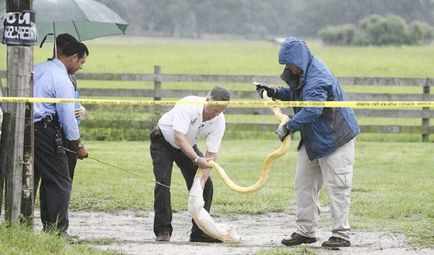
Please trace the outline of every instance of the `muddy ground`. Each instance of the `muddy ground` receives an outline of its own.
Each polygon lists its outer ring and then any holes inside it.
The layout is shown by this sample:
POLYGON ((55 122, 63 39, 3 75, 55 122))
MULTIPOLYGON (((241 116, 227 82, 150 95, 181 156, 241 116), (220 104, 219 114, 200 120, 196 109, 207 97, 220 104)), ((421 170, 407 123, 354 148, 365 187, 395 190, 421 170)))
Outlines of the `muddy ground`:
MULTIPOLYGON (((191 225, 189 212, 178 212, 173 215, 173 224, 174 230, 170 243, 155 242, 152 229, 153 221, 153 212, 145 212, 122 211, 116 213, 84 212, 71 211, 69 233, 80 236, 80 240, 101 249, 107 249, 121 252, 123 254, 151 254, 178 255, 182 254, 195 255, 249 254, 253 254, 261 250, 285 247, 280 244, 281 238, 288 238, 294 229, 294 215, 287 213, 271 213, 260 215, 235 215, 231 216, 213 215, 214 220, 218 223, 229 223, 235 226, 242 239, 242 244, 215 244, 193 243, 188 242, 191 225)), ((395 255, 434 254, 434 248, 417 249, 409 245, 406 236, 385 232, 367 232, 353 231, 352 236, 352 247, 342 248, 338 251, 327 250, 320 248, 321 242, 328 239, 330 233, 324 227, 319 234, 320 239, 317 243, 306 246, 314 248, 319 254, 391 254, 395 255)), ((35 219, 36 228, 40 229, 39 219, 35 219)), ((329 215, 321 214, 321 218, 328 219, 329 215)))

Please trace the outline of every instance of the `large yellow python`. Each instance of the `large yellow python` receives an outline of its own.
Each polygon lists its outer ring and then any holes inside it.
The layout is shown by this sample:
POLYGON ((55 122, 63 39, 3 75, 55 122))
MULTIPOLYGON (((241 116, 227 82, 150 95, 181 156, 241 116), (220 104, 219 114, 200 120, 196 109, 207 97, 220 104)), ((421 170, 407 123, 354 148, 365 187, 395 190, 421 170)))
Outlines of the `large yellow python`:
MULTIPOLYGON (((275 160, 283 155, 288 151, 290 143, 291 136, 288 135, 284 140, 279 148, 271 153, 267 156, 264 162, 262 173, 260 177, 255 184, 245 187, 240 186, 234 183, 228 176, 223 168, 219 164, 212 160, 208 162, 212 167, 216 169, 219 175, 227 186, 234 191, 241 193, 248 193, 255 192, 259 190, 264 187, 269 177, 272 165, 275 160)), ((281 126, 288 122, 289 117, 281 112, 281 110, 277 107, 272 107, 273 114, 279 119, 281 126)), ((265 100, 271 101, 264 90, 263 96, 265 100)))

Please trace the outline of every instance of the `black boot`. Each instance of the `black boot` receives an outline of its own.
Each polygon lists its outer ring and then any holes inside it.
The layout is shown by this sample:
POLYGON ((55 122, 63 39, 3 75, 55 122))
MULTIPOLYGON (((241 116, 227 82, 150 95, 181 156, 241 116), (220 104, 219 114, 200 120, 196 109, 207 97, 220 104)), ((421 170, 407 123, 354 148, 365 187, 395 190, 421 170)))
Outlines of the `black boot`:
POLYGON ((197 231, 190 234, 190 242, 198 242, 215 243, 222 243, 222 241, 218 239, 216 239, 206 234, 201 231, 197 231))
POLYGON ((347 247, 349 247, 351 244, 351 242, 342 238, 338 237, 333 237, 333 236, 329 238, 329 240, 322 243, 322 247, 329 248, 347 247))
POLYGON ((292 233, 291 235, 291 239, 284 239, 280 242, 284 245, 289 246, 294 246, 299 245, 305 243, 313 243, 317 241, 317 239, 315 238, 308 237, 301 235, 297 233, 292 233))
POLYGON ((172 234, 168 231, 159 231, 157 235, 156 234, 156 239, 154 240, 161 242, 166 242, 170 241, 171 235, 172 234))

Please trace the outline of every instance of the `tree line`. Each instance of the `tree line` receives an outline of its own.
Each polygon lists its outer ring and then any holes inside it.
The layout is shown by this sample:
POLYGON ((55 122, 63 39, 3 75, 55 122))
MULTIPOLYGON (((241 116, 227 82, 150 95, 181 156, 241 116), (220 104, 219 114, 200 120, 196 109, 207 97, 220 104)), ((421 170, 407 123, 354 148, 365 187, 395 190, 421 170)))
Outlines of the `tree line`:
POLYGON ((237 35, 258 38, 273 36, 286 36, 291 35, 309 37, 317 37, 320 30, 326 27, 348 24, 357 24, 362 19, 375 14, 380 16, 395 15, 403 18, 406 22, 410 23, 416 20, 424 22, 432 26, 434 25, 434 0, 308 0, 218 0, 126 0, 122 1, 112 0, 99 0, 120 14, 130 25, 127 31, 129 35, 150 35, 200 38, 204 35, 237 35))

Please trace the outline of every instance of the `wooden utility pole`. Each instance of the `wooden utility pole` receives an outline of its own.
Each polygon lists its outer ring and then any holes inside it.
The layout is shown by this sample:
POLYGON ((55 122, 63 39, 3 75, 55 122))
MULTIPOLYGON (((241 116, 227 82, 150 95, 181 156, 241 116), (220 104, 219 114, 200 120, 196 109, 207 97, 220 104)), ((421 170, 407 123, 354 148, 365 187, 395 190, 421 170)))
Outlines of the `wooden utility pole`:
MULTIPOLYGON (((6 128, 8 127, 8 123, 6 119, 8 118, 7 114, 5 114, 5 103, 0 103, 1 124, 2 124, 1 128, 0 145, 0 216, 2 212, 3 202, 3 196, 5 175, 6 163, 6 143, 7 145, 6 138, 8 137, 6 128)), ((3 91, 2 78, 0 75, 0 96, 4 97, 5 96, 6 96, 3 91)))
MULTIPOLYGON (((33 226, 33 154, 32 149, 33 133, 33 123, 31 119, 32 111, 32 105, 23 103, 10 103, 7 108, 10 115, 10 134, 7 145, 7 157, 6 167, 7 183, 5 207, 5 218, 10 224, 14 225, 24 221, 33 226)), ((7 63, 8 97, 32 97, 32 92, 31 75, 33 63, 33 50, 31 45, 7 45, 7 63)), ((6 13, 20 12, 27 11, 32 9, 32 0, 6 0, 6 13)))
MULTIPOLYGON (((0 154, 0 214, 1 216, 3 201, 3 196, 4 192, 6 194, 5 190, 6 176, 7 162, 9 162, 8 157, 8 150, 7 152, 10 135, 11 126, 10 125, 10 114, 7 112, 5 112, 6 107, 2 106, 2 126, 1 131, 0 154)), ((2 94, 2 96, 6 96, 3 93, 2 94)))

